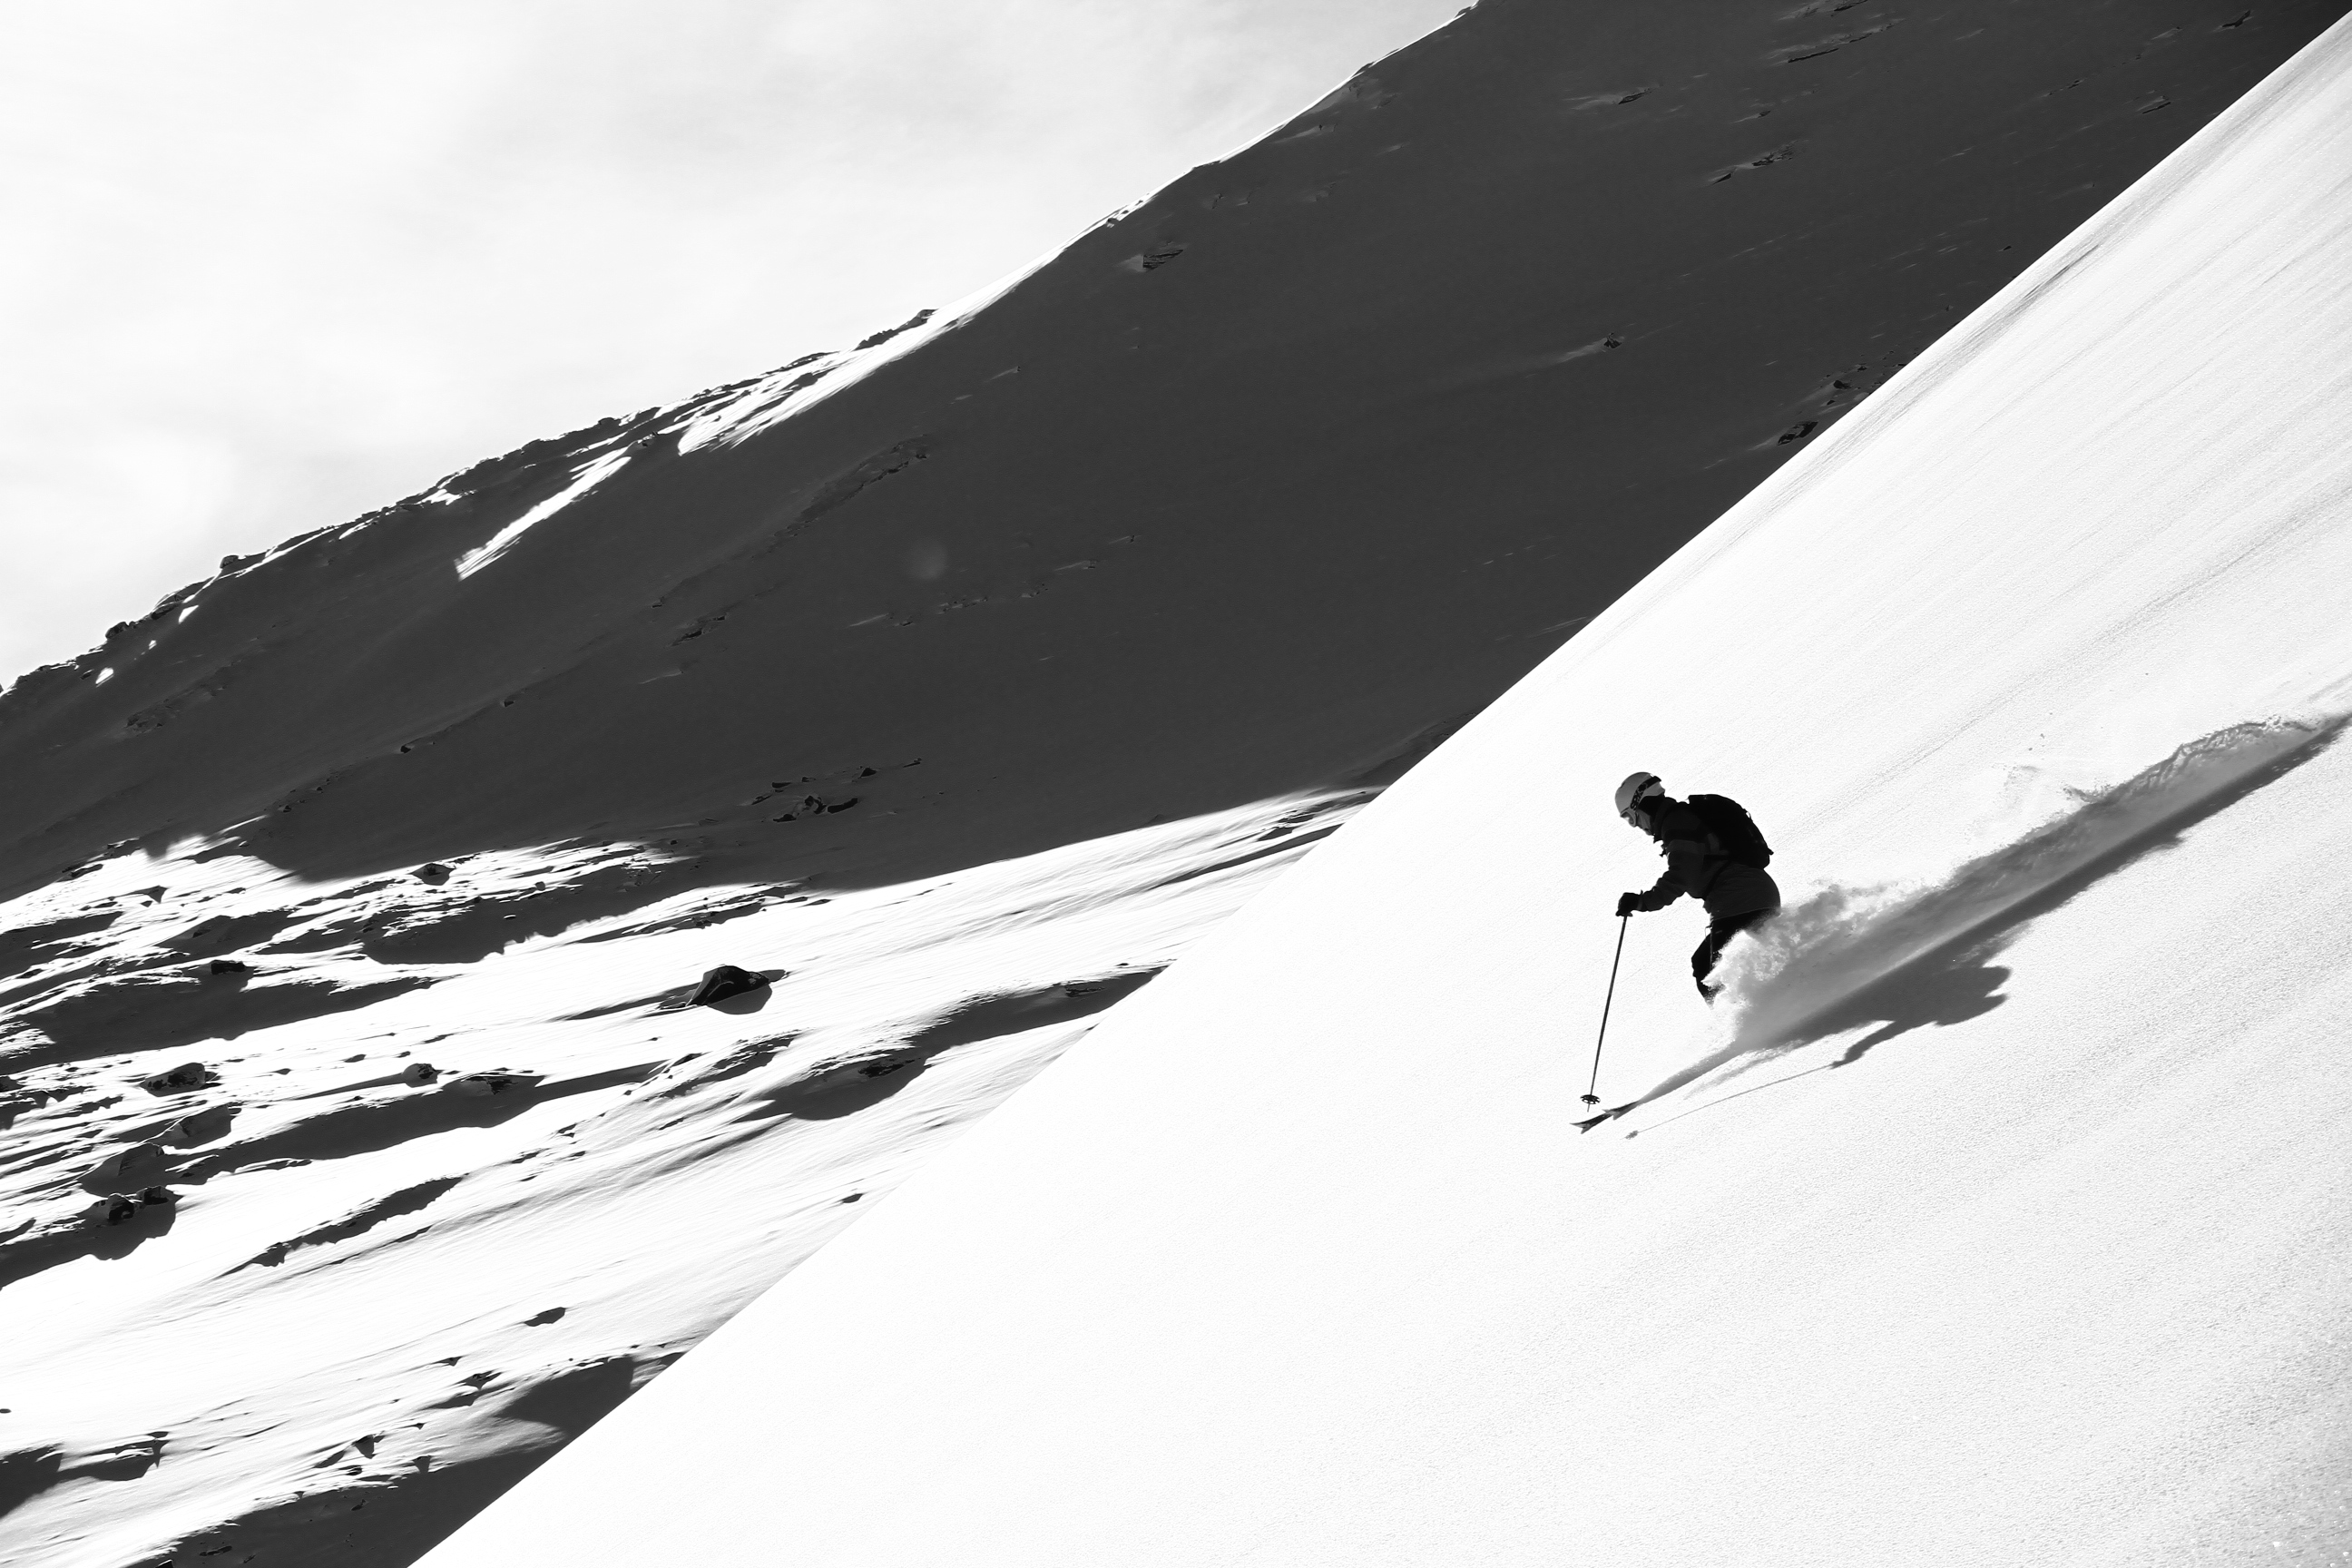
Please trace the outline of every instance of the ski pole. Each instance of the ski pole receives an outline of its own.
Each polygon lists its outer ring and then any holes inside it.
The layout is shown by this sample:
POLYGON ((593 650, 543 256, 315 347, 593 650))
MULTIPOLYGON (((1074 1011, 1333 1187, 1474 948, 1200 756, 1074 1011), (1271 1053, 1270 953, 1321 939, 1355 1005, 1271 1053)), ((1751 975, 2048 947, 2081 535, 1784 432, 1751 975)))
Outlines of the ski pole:
POLYGON ((1595 1047, 1591 1079, 1586 1094, 1580 1098, 1582 1103, 1591 1106, 1600 1104, 1597 1093, 1597 1074, 1610 1008, 1613 999, 1613 992, 1630 914, 1622 914, 1620 934, 1617 944, 1595 1047))

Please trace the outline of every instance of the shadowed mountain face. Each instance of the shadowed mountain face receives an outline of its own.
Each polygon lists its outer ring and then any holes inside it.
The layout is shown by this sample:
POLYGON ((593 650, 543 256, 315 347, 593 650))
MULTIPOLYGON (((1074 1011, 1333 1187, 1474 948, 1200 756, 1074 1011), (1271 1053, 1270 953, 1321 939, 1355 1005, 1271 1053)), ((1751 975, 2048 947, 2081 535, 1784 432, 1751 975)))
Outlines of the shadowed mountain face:
POLYGON ((567 839, 637 840, 677 856, 688 879, 875 883, 973 864, 1279 793, 1371 778, 1482 706, 1921 349, 2336 17, 2339 5, 2210 0, 1578 4, 1491 0, 1231 159, 1196 170, 971 313, 483 465, 409 502, 224 570, 75 663, 28 675, 0 703, 7 889, 40 882, 111 844, 223 830, 278 866, 325 877, 567 839))

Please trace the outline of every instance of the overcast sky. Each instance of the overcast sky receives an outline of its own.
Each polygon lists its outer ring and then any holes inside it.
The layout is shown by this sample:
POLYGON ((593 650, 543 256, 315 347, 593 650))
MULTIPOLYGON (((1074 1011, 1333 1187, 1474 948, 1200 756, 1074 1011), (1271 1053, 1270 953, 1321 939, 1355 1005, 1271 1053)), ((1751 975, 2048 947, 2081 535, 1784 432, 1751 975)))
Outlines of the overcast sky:
POLYGON ((989 283, 1187 169, 1255 138, 1370 61, 1446 21, 1456 0, 110 0, 104 5, 10 6, 0 30, 0 680, 91 647, 108 626, 238 553, 394 500, 482 456, 835 347, 989 283))

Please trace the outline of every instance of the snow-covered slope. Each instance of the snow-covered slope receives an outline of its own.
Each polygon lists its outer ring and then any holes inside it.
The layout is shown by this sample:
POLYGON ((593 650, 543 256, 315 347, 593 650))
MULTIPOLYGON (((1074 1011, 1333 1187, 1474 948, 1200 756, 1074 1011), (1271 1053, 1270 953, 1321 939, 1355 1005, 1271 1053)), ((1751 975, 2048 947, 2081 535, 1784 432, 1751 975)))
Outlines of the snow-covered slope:
POLYGON ((2352 835, 2352 25, 2340 26, 2037 265, 1834 433, 1740 505, 870 1216, 427 1559, 434 1568, 603 1562, 811 1564, 2137 1564, 2339 1561, 2351 1541, 2339 1342, 2352 1297, 2345 1016, 2352 1005, 2352 941, 2338 869, 2352 835), (1605 805, 1617 776, 1646 764, 1678 787, 1732 790, 1762 816, 1793 904, 1776 940, 1747 953, 1719 1016, 1689 995, 1686 913, 1634 923, 1603 1079, 1644 1101, 1589 1136, 1571 1130, 1612 938, 1611 901, 1655 866, 1605 805))
MULTIPOLYGON (((73 1568, 160 1563, 402 1564, 835 1234, 1174 956, 1873 389, 2326 23, 2333 2, 2022 5, 2008 0, 1625 5, 1495 0, 994 292, 810 362, 493 459, 400 505, 238 562, 0 700, 0 1556, 73 1568), (674 1006, 719 963, 775 982, 719 1009, 674 1006), (177 1194, 103 1225, 107 1193, 177 1194), (215 1081, 141 1084, 193 1060, 215 1081)), ((1634 873, 1620 839, 1553 838, 1594 796, 1585 772, 1538 781, 1487 740, 1417 794, 1469 858, 1410 872, 1379 895, 1437 900, 1380 961, 1518 1023, 1470 1042, 1396 1005, 1392 1021, 1333 1004, 1351 968, 1296 975, 1310 1017, 1361 1026, 1311 1084, 1269 1047, 1296 1004, 1186 1024, 1166 1100, 1214 1145, 1225 1099, 1305 1119, 1401 1040, 1432 1094, 1528 1095, 1528 1068, 1576 1053, 1604 935, 1564 923, 1565 889, 1634 873), (1507 841, 1528 883, 1525 925, 1467 965, 1437 960, 1490 918, 1483 858, 1507 841)), ((1763 652, 1854 602, 1795 552, 1803 580, 1706 577, 1686 655, 1604 619, 1574 655, 1618 683, 1570 704, 1601 748, 1577 769, 1713 767, 1760 806, 1800 876, 1929 871, 2180 742, 2174 721, 2063 732, 2011 798, 1831 815, 1809 791, 1864 790, 1885 681, 1945 647, 1889 621, 1881 677, 1851 689, 1801 658, 1838 766, 1757 732, 1763 652)), ((1685 1037, 1671 921, 1644 925, 1612 1082, 1663 1081, 1714 1047, 1685 1037)), ((1937 481, 1900 487, 1843 569, 1893 574, 1953 526, 1937 481)), ((2031 876, 2001 861, 1903 925, 1933 931, 2031 876)), ((1944 708, 1906 690, 1893 717, 1934 729, 1944 708)), ((2219 548, 2207 509, 2186 516, 2187 547, 2219 548)), ((830 1341, 801 1341, 772 1365, 824 1363, 830 1341)), ((1885 962, 1864 940, 1840 973, 1885 962)))
POLYGON ((1158 827, 889 889, 823 896, 781 885, 678 895, 540 936, 528 929, 546 889, 658 884, 659 858, 612 850, 463 859, 437 887, 407 876, 308 886, 247 856, 120 857, 18 909, 30 931, 72 939, 87 977, 18 1016, 55 1044, 0 1085, 12 1158, 0 1173, 0 1389, 5 1543, 30 1562, 84 1568, 235 1552, 234 1563, 408 1562, 834 1235, 1355 809, 1362 794, 1297 801, 1158 827), (681 1006, 706 970, 756 965, 768 986, 703 1008, 681 1006), (107 1225, 105 1194, 161 1187, 175 1198, 107 1225), (206 1070, 186 1085, 140 1080, 194 1062, 206 1070), (467 948, 502 926, 517 940, 486 957, 467 948))

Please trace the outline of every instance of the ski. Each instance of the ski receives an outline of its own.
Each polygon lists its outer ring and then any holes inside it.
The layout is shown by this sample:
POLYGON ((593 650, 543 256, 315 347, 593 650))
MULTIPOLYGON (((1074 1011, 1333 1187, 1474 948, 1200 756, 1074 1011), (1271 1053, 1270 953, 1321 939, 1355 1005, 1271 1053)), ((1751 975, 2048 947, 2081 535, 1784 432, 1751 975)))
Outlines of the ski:
POLYGON ((1639 1101, 1627 1103, 1603 1110, 1596 1115, 1575 1123, 1580 1132, 1588 1132, 1595 1127, 1622 1116, 1634 1108, 1639 1101))

